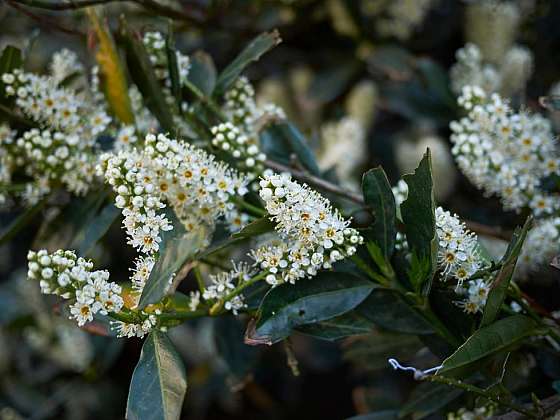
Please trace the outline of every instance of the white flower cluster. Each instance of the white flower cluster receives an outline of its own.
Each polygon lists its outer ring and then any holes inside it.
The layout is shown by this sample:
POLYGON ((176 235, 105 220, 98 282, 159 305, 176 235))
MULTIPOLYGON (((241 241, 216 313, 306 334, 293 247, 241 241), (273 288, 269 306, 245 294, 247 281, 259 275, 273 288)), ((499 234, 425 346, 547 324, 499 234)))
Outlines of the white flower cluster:
POLYGON ((260 182, 260 196, 265 203, 265 207, 271 218, 277 224, 276 229, 285 244, 271 247, 266 246, 253 251, 252 257, 261 268, 269 272, 265 280, 270 284, 275 285, 285 282, 293 283, 298 279, 315 275, 320 268, 330 269, 333 263, 354 254, 357 246, 364 240, 355 229, 348 227, 349 221, 343 219, 337 210, 333 210, 329 201, 315 191, 292 180, 288 174, 275 174, 265 176, 260 182))
POLYGON ((516 269, 516 277, 522 278, 546 264, 550 263, 554 257, 560 253, 560 217, 553 217, 536 221, 534 226, 528 233, 522 249, 516 269))
POLYGON ((84 72, 83 66, 79 61, 76 53, 67 49, 63 49, 54 53, 50 65, 50 73, 57 84, 64 82, 69 78, 84 72))
MULTIPOLYGON (((254 267, 242 262, 238 264, 233 264, 233 269, 229 271, 216 274, 210 275, 211 284, 205 288, 201 297, 206 301, 216 301, 223 300, 225 309, 237 315, 239 310, 246 308, 243 297, 240 293, 230 298, 228 295, 234 291, 238 286, 249 280, 256 271, 254 267)), ((195 299, 194 302, 198 304, 199 295, 194 295, 195 299)), ((193 295, 191 295, 191 303, 193 303, 193 295)))
POLYGON ((241 167, 248 175, 253 177, 257 174, 262 172, 264 168, 262 162, 266 159, 266 155, 261 152, 255 137, 249 137, 242 133, 236 126, 229 122, 225 122, 211 128, 213 136, 212 144, 218 148, 224 151, 240 162, 241 167))
POLYGON ((360 3, 363 13, 367 16, 375 17, 374 26, 381 36, 393 37, 403 41, 408 39, 422 23, 425 17, 435 2, 432 0, 395 0, 391 1, 383 0, 365 0, 360 3))
POLYGON ((477 407, 469 411, 467 408, 461 408, 456 412, 452 412, 447 414, 447 420, 488 420, 492 418, 494 414, 495 410, 491 404, 486 406, 477 407))
POLYGON ((32 251, 28 252, 28 278, 38 280, 42 294, 55 294, 72 301, 70 308, 71 318, 75 319, 80 327, 93 320, 93 316, 97 313, 104 315, 120 312, 124 304, 121 294, 121 287, 113 282, 109 282, 109 272, 104 270, 93 271, 93 262, 81 258, 77 258, 75 252, 59 250, 50 255, 45 249, 37 252, 32 251))
MULTIPOLYGON (((438 268, 442 273, 442 281, 452 278, 458 282, 455 291, 460 295, 466 296, 464 300, 456 303, 468 313, 475 313, 481 311, 485 304, 489 288, 488 279, 481 279, 469 280, 473 275, 487 266, 486 262, 482 259, 478 250, 478 237, 466 228, 465 224, 461 222, 457 215, 453 215, 441 207, 437 207, 435 211, 436 231, 438 246, 437 256, 438 268)), ((405 181, 401 180, 392 188, 398 208, 408 198, 408 187, 405 181)), ((397 238, 398 250, 408 251, 408 246, 401 233, 397 238)))
MULTIPOLYGON (((143 37, 143 42, 148 52, 150 61, 155 68, 156 77, 165 83, 167 88, 171 88, 171 81, 168 68, 168 60, 166 48, 166 41, 160 32, 146 32, 143 37)), ((179 78, 179 81, 182 85, 187 79, 191 66, 189 57, 176 50, 176 55, 179 78)))
POLYGON ((513 46, 502 59, 499 66, 492 63, 485 62, 480 49, 474 44, 468 43, 456 52, 456 57, 457 63, 453 65, 450 72, 452 89, 456 94, 460 94, 463 88, 470 85, 480 87, 486 92, 490 93, 497 92, 507 97, 523 89, 532 72, 533 62, 533 58, 531 53, 527 48, 520 46, 513 46))
POLYGON ((477 187, 483 189, 488 195, 495 194, 501 198, 506 209, 519 211, 526 206, 530 207, 537 216, 549 214, 560 209, 559 195, 549 194, 541 189, 541 183, 547 176, 560 174, 558 153, 549 121, 537 114, 529 114, 525 112, 514 113, 506 102, 497 94, 492 94, 489 98, 480 87, 465 86, 458 100, 459 105, 468 112, 467 116, 450 124, 452 132, 451 140, 454 145, 452 151, 461 170, 477 187))

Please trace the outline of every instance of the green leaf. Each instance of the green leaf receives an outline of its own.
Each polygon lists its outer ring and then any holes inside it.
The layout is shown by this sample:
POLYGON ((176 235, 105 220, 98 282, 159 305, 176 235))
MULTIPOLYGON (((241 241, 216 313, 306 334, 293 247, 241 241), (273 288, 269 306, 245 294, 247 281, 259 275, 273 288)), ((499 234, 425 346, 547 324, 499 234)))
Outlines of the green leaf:
POLYGON ((34 220, 38 212, 42 210, 46 203, 46 199, 43 200, 31 207, 27 209, 14 220, 5 228, 0 232, 0 246, 6 243, 12 239, 26 226, 34 220))
POLYGON ((481 327, 489 325, 495 320, 501 308, 507 293, 514 271, 517 260, 522 249, 523 244, 527 234, 532 224, 532 217, 529 217, 521 229, 516 229, 506 252, 502 260, 502 266, 496 275, 492 283, 490 291, 485 305, 481 322, 481 327))
POLYGON ((177 58, 177 52, 175 48, 175 43, 173 33, 173 27, 171 23, 168 26, 168 33, 166 39, 166 53, 168 66, 168 70, 170 78, 171 84, 171 91, 175 100, 178 110, 182 109, 181 108, 182 98, 181 86, 177 58))
POLYGON ((356 308, 357 312, 380 327, 390 331, 417 335, 432 334, 434 331, 429 323, 422 317, 418 311, 409 305, 399 293, 390 289, 378 288, 373 290, 369 296, 356 308))
POLYGON ((538 324, 532 319, 523 315, 515 315, 497 321, 489 326, 479 329, 462 345, 450 356, 444 360, 442 367, 437 373, 449 376, 463 375, 465 372, 469 372, 479 367, 482 362, 487 358, 512 347, 523 339, 537 333, 538 324))
POLYGON ((355 416, 345 419, 347 420, 398 420, 398 414, 396 410, 380 410, 382 411, 371 412, 371 413, 355 416))
MULTIPOLYGON (((11 45, 7 45, 3 50, 0 59, 0 76, 6 73, 10 73, 14 70, 22 67, 22 55, 21 50, 11 45)), ((14 97, 7 98, 5 94, 5 86, 0 77, 0 103, 6 104, 12 101, 14 97)))
POLYGON ((246 239, 266 233, 273 231, 275 227, 275 223, 267 217, 262 217, 250 223, 243 227, 240 231, 235 233, 231 235, 231 238, 238 240, 246 239))
POLYGON ((253 329, 249 328, 246 335, 246 343, 251 344, 272 344, 288 337, 293 329, 299 326, 320 322, 339 316, 351 310, 363 301, 373 289, 373 283, 347 273, 321 272, 316 277, 299 282, 295 285, 287 284, 272 289, 265 297, 259 309, 259 314, 253 329))
POLYGON ((157 79, 145 48, 143 44, 136 35, 131 33, 125 20, 122 17, 120 30, 125 49, 127 66, 132 79, 140 91, 144 99, 146 106, 158 120, 163 130, 169 132, 174 132, 174 125, 172 116, 168 105, 163 94, 163 91, 157 79))
POLYGON ((96 243, 103 237, 120 214, 120 210, 112 203, 108 203, 94 219, 86 225, 86 228, 82 235, 77 236, 74 241, 76 244, 76 239, 80 239, 79 244, 70 248, 78 248, 78 254, 85 257, 93 248, 96 243))
POLYGON ((300 326, 296 328, 297 331, 310 336, 324 340, 333 341, 352 336, 367 334, 372 330, 373 326, 371 322, 354 310, 340 316, 324 321, 318 323, 300 326))
POLYGON ((138 307, 141 309, 150 304, 157 303, 168 294, 171 284, 172 276, 186 264, 188 260, 193 258, 197 252, 202 246, 206 239, 206 234, 201 229, 194 232, 186 232, 181 224, 171 212, 167 212, 168 219, 172 220, 173 229, 162 233, 162 240, 160 244, 159 257, 156 261, 140 297, 138 307))
POLYGON ((161 332, 153 331, 145 340, 139 360, 132 377, 127 403, 126 416, 127 420, 170 420, 179 419, 187 387, 186 371, 182 361, 168 337, 161 332))
POLYGON ((202 51, 197 51, 191 58, 191 67, 188 76, 188 80, 202 92, 206 96, 210 96, 216 85, 217 74, 215 65, 210 55, 202 51))
POLYGON ((230 88, 239 76, 250 63, 256 61, 265 53, 269 50, 278 45, 281 41, 278 31, 274 30, 274 31, 261 34, 252 40, 243 50, 221 73, 218 78, 214 92, 215 96, 221 96, 230 88))
POLYGON ((454 389, 447 385, 437 383, 423 382, 414 389, 405 405, 401 409, 399 413, 399 419, 410 418, 414 420, 420 420, 438 411, 457 398, 464 392, 459 389, 454 389))
POLYGON ((284 164, 290 164, 292 155, 296 156, 301 164, 313 175, 318 176, 322 176, 313 152, 309 146, 307 141, 300 131, 293 125, 286 122, 267 125, 269 126, 261 132, 261 145, 265 153, 273 159, 284 164))
POLYGON ((342 94, 346 90, 350 83, 356 76, 360 72, 361 66, 360 62, 356 61, 346 61, 322 72, 316 75, 312 81, 307 92, 309 99, 320 104, 324 104, 332 101, 342 94))
POLYGON ((365 203, 372 209, 375 217, 375 221, 372 227, 374 241, 382 250, 386 260, 390 260, 394 250, 396 234, 396 205, 393 193, 385 172, 380 166, 365 173, 362 180, 362 189, 365 203))
POLYGON ((435 203, 433 187, 430 151, 429 148, 413 174, 404 175, 403 180, 408 184, 408 197, 400 206, 402 218, 406 228, 406 234, 409 247, 417 256, 419 260, 428 264, 429 275, 418 283, 413 284, 417 292, 422 292, 426 297, 429 293, 437 262, 437 244, 435 220, 435 203))
POLYGON ((124 70, 111 33, 106 24, 101 22, 94 8, 87 8, 86 12, 98 40, 99 46, 95 55, 100 71, 104 93, 111 112, 124 124, 134 124, 134 116, 128 92, 128 88, 124 70))

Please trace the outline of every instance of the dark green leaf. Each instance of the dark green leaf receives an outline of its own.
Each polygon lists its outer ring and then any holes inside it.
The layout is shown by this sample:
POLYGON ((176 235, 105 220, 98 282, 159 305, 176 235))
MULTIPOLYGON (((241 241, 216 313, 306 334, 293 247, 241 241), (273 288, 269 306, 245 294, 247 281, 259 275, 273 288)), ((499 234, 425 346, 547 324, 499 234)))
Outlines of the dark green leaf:
POLYGON ((272 159, 285 164, 290 164, 291 156, 295 155, 303 166, 312 174, 316 176, 321 176, 320 170, 315 159, 314 153, 309 146, 307 141, 299 130, 293 125, 289 123, 277 123, 268 125, 266 129, 261 132, 261 142, 263 151, 272 159))
POLYGON ((408 184, 408 198, 400 205, 401 213, 406 229, 407 240, 410 248, 422 262, 426 261, 430 274, 419 283, 413 285, 417 291, 420 291, 427 296, 431 287, 432 278, 436 268, 437 260, 437 244, 435 222, 435 203, 433 187, 430 151, 429 148, 413 174, 404 175, 403 179, 408 184))
POLYGON ((41 211, 46 203, 46 199, 43 200, 31 207, 27 209, 14 220, 5 228, 0 232, 0 246, 6 243, 12 239, 24 228, 32 221, 34 220, 37 213, 41 211))
POLYGON ((412 307, 411 307, 399 293, 390 289, 385 289, 379 288, 373 290, 369 296, 356 308, 356 311, 380 327, 390 331, 417 335, 430 334, 434 332, 429 323, 412 307))
POLYGON ((231 237, 237 240, 247 239, 256 236, 273 231, 276 224, 267 217, 263 217, 256 220, 243 227, 239 232, 234 233, 231 237))
POLYGON ((213 332, 214 340, 218 353, 227 365, 228 369, 237 381, 242 381, 250 372, 256 362, 257 348, 245 344, 243 340, 245 328, 242 322, 233 316, 223 316, 216 319, 213 328, 213 332))
POLYGON ((145 48, 142 42, 133 34, 129 30, 125 20, 121 18, 121 34, 126 53, 126 60, 129 72, 132 79, 140 91, 144 99, 146 106, 158 120, 163 130, 170 132, 174 132, 174 125, 172 116, 168 105, 163 94, 163 91, 157 79, 145 48))
POLYGON ((188 76, 188 80, 202 92, 206 97, 211 95, 216 83, 217 75, 215 66, 211 56, 204 52, 198 50, 191 58, 191 67, 188 76))
POLYGON ((296 330, 304 334, 328 341, 334 341, 351 336, 367 334, 372 330, 372 323, 355 311, 352 311, 342 315, 328 320, 313 324, 305 325, 296 328, 296 330))
MULTIPOLYGON (((0 75, 6 73, 10 73, 14 70, 22 66, 22 57, 21 50, 11 45, 7 45, 3 50, 0 59, 0 75)), ((7 98, 5 94, 5 85, 0 78, 0 103, 6 104, 11 102, 12 98, 7 98)))
POLYGON ((153 331, 144 342, 140 358, 132 376, 127 404, 126 415, 127 420, 168 420, 179 419, 187 387, 186 371, 182 361, 168 337, 164 333, 153 331))
POLYGON ((375 221, 372 227, 374 241, 382 250, 386 260, 389 260, 393 253, 395 244, 396 232, 396 206, 394 196, 390 184, 384 171, 380 166, 365 173, 362 180, 362 189, 365 203, 372 209, 375 217, 375 221))
POLYGON ((447 385, 443 384, 425 382, 417 386, 412 393, 409 399, 399 412, 399 418, 410 418, 414 420, 420 420, 438 411, 457 398, 464 392, 459 389, 454 389, 447 385))
POLYGON ((196 253, 201 247, 206 238, 205 233, 200 231, 188 234, 170 210, 167 214, 168 218, 172 221, 173 229, 162 233, 162 240, 160 244, 159 257, 156 261, 140 297, 138 307, 143 308, 149 304, 157 303, 169 292, 171 284, 171 277, 179 271, 196 253))
POLYGON ((275 30, 271 32, 261 34, 252 40, 243 50, 220 74, 216 83, 215 94, 217 96, 223 95, 231 86, 239 76, 250 63, 258 60, 266 52, 280 43, 281 39, 279 33, 275 30))
POLYGON ((91 251, 94 246, 107 232, 116 219, 117 219, 121 211, 112 203, 108 203, 101 211, 98 215, 85 226, 86 228, 83 234, 76 237, 81 239, 78 245, 75 241, 76 245, 71 248, 78 248, 78 255, 85 256, 91 251))
POLYGON ((352 80, 360 70, 360 63, 356 61, 352 61, 348 62, 345 62, 316 75, 309 87, 308 94, 310 99, 318 103, 322 104, 333 101, 344 92, 352 80))
POLYGON ((522 315, 515 315, 497 321, 489 326, 479 329, 462 345, 450 356, 444 361, 442 367, 437 373, 450 376, 462 375, 465 372, 478 368, 483 361, 487 358, 512 347, 525 338, 537 333, 538 324, 529 317, 522 315))
POLYGON ((529 217, 521 229, 516 229, 506 252, 502 260, 502 266, 496 275, 492 283, 490 291, 485 305, 481 323, 481 327, 489 325, 495 320, 501 308, 507 293, 513 273, 527 233, 531 226, 533 218, 529 217))
POLYGON ((316 277, 299 282, 295 285, 287 284, 272 289, 265 297, 259 309, 259 315, 253 328, 249 328, 246 337, 246 342, 250 344, 271 344, 279 341, 289 336, 292 330, 298 326, 310 324, 330 319, 350 311, 364 300, 372 290, 373 286, 371 282, 352 275, 329 272, 321 272, 316 277))

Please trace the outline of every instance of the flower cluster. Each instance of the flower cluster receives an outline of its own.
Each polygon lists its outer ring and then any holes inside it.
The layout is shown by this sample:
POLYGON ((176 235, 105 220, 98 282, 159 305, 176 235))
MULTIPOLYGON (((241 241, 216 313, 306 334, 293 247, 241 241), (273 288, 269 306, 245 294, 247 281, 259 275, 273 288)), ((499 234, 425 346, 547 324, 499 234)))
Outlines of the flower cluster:
POLYGON ((534 226, 528 233, 522 249, 516 269, 516 277, 523 278, 546 263, 550 263, 554 257, 560 253, 560 217, 552 217, 536 221, 534 226))
POLYGON ((252 257, 261 268, 268 271, 267 282, 273 285, 285 282, 293 283, 298 279, 315 275, 320 268, 330 269, 333 263, 354 254, 358 245, 364 240, 355 229, 348 227, 349 221, 343 219, 337 210, 333 210, 328 200, 315 191, 294 181, 286 174, 274 174, 265 176, 260 182, 260 196, 265 203, 265 207, 272 220, 276 223, 276 229, 284 243, 280 246, 262 247, 252 252, 252 257))
POLYGON ((514 113, 498 94, 492 94, 489 98, 480 87, 465 86, 458 100, 459 105, 468 112, 467 116, 450 124, 452 132, 451 140, 454 145, 452 151, 460 168, 477 187, 483 189, 486 193, 499 195, 506 209, 518 211, 527 206, 531 208, 537 216, 552 213, 560 208, 560 201, 558 195, 550 194, 541 189, 541 183, 547 176, 560 174, 557 152, 549 121, 539 115, 534 115, 524 112, 514 113))
POLYGON ((55 294, 71 301, 70 312, 70 317, 76 320, 79 326, 83 326, 87 322, 92 321, 95 314, 99 313, 103 315, 120 311, 124 304, 121 294, 121 287, 115 283, 108 281, 110 272, 103 270, 93 271, 93 263, 82 258, 78 258, 74 252, 59 250, 50 255, 45 249, 37 252, 32 251, 28 252, 28 278, 38 280, 43 294, 55 294))
MULTIPOLYGON (((168 68, 168 60, 166 48, 166 41, 160 32, 146 32, 143 37, 143 42, 148 52, 150 60, 155 69, 156 76, 162 81, 164 81, 167 88, 171 88, 171 81, 168 68)), ((179 78, 179 81, 182 85, 186 81, 190 70, 190 58, 178 51, 175 51, 179 78)))
POLYGON ((238 128, 230 122, 225 122, 211 128, 213 136, 212 144, 240 161, 240 167, 249 174, 254 176, 254 173, 262 173, 263 167, 262 162, 266 159, 266 155, 261 152, 255 138, 242 134, 238 128))
MULTIPOLYGON (((216 274, 210 275, 210 285, 206 287, 202 294, 202 298, 206 301, 216 301, 223 300, 225 309, 237 315, 239 310, 247 308, 242 295, 233 293, 237 287, 248 281, 256 271, 254 267, 242 262, 238 264, 233 264, 233 269, 229 271, 223 272, 216 274)), ((197 299, 198 295, 195 295, 195 302, 198 303, 197 299)), ((193 301, 191 294, 191 304, 193 301)))
POLYGON ((458 411, 449 413, 447 415, 447 420, 484 420, 493 418, 495 410, 495 407, 492 405, 487 405, 485 406, 477 407, 469 411, 467 408, 460 408, 458 411))

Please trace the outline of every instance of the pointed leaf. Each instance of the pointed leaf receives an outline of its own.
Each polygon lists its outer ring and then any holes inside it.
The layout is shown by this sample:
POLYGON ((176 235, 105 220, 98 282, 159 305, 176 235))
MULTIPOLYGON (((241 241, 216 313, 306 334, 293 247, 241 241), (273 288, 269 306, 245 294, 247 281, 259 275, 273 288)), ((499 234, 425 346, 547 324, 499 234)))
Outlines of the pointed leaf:
POLYGON ((537 333, 538 324, 532 319, 523 315, 515 315, 497 321, 489 326, 479 329, 462 345, 450 356, 443 362, 442 367, 437 373, 450 376, 457 376, 476 369, 487 358, 510 348, 523 339, 537 333))
POLYGON ((324 321, 341 315, 351 310, 364 300, 373 288, 373 283, 347 273, 323 272, 313 278, 299 282, 295 285, 287 284, 272 289, 265 297, 259 309, 259 315, 253 329, 249 328, 246 338, 247 344, 272 344, 288 337, 293 329, 299 326, 324 321))
POLYGON ((393 253, 395 244, 396 232, 396 206, 394 196, 390 184, 384 171, 380 166, 365 173, 362 180, 362 189, 365 203, 373 210, 375 221, 372 227, 374 241, 382 250, 386 260, 389 260, 393 253))
POLYGON ((78 247, 78 254, 84 256, 85 256, 92 250, 95 245, 106 233, 121 213, 119 209, 112 203, 108 203, 101 211, 91 222, 87 224, 86 228, 82 236, 80 235, 81 240, 78 247))
POLYGON ((351 336, 362 335, 370 333, 373 327, 372 323, 364 317, 355 311, 352 311, 337 317, 324 321, 318 323, 300 326, 296 328, 297 331, 310 336, 324 340, 330 341, 334 341, 351 336))
POLYGON ((231 237, 237 240, 246 239, 266 233, 273 231, 276 224, 267 217, 262 217, 250 223, 245 226, 238 232, 234 233, 231 237))
POLYGON ((411 250, 415 253, 419 260, 428 263, 429 275, 418 284, 414 284, 416 290, 427 296, 431 287, 432 278, 436 268, 437 250, 437 244, 435 222, 435 203, 433 187, 430 151, 429 148, 413 174, 404 175, 403 180, 408 184, 408 197, 400 206, 402 218, 406 228, 407 241, 411 250))
POLYGON ((128 88, 124 70, 113 39, 106 25, 102 23, 93 8, 86 8, 87 14, 96 36, 99 43, 98 49, 95 55, 100 71, 104 93, 112 113, 124 124, 134 124, 134 116, 128 92, 128 88))
POLYGON ((274 31, 261 34, 252 40, 243 50, 220 74, 217 81, 214 95, 219 96, 225 93, 233 84, 239 76, 250 63, 256 61, 265 53, 269 50, 278 45, 281 41, 278 31, 274 30, 274 31))
POLYGON ((126 416, 127 420, 172 420, 179 419, 187 387, 186 371, 182 361, 168 337, 161 332, 152 331, 144 343, 140 357, 132 377, 127 403, 126 416))
POLYGON ((496 275, 492 283, 491 288, 485 305, 481 323, 481 327, 489 325, 495 320, 501 308, 507 293, 513 273, 527 233, 531 226, 533 218, 529 217, 526 221, 522 229, 516 229, 506 252, 503 258, 502 266, 496 275))

